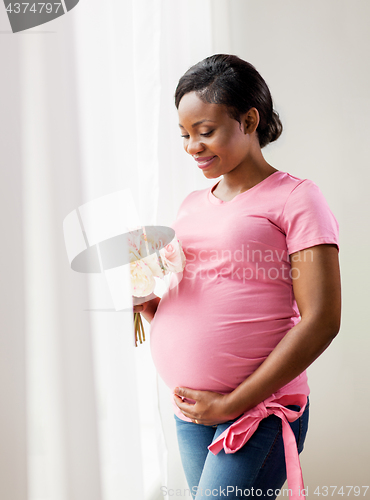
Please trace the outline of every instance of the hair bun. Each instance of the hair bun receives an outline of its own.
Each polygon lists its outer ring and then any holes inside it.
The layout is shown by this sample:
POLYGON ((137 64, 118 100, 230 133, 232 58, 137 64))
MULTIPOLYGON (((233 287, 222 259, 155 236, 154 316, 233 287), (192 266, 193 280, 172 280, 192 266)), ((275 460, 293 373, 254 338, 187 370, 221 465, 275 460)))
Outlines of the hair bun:
POLYGON ((272 142, 277 140, 280 136, 283 130, 283 126, 280 119, 279 115, 274 109, 272 115, 272 119, 269 123, 269 142, 272 142))

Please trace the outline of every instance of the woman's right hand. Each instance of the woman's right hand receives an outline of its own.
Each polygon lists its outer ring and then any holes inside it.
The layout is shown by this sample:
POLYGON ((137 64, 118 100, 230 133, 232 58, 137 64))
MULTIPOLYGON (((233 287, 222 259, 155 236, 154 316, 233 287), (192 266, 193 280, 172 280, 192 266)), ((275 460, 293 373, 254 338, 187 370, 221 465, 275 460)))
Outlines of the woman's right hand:
POLYGON ((156 297, 142 304, 133 306, 133 312, 136 313, 141 313, 146 320, 150 323, 151 323, 152 320, 156 312, 159 303, 161 299, 160 297, 156 297))
POLYGON ((135 305, 133 308, 134 313, 144 313, 144 312, 147 308, 148 304, 150 301, 144 303, 139 305, 135 305))

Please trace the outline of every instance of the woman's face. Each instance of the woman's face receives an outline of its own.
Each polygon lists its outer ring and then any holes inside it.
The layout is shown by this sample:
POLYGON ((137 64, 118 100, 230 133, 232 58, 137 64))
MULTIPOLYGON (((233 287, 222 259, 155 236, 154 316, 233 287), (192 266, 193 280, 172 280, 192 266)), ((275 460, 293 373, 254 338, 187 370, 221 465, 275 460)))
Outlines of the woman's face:
POLYGON ((179 123, 185 151, 193 157, 207 178, 215 178, 228 173, 235 169, 239 169, 247 161, 251 145, 251 135, 246 122, 242 119, 241 124, 229 116, 225 105, 206 103, 202 101, 194 91, 183 95, 178 107, 179 123))

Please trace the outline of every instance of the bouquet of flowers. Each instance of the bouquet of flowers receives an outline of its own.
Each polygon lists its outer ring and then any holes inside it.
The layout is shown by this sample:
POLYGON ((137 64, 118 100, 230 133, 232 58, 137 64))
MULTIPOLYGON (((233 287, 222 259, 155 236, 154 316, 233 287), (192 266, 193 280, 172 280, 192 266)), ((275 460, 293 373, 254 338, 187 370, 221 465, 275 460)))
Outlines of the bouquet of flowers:
MULTIPOLYGON (((168 234, 162 233, 157 229, 155 233, 149 234, 144 227, 137 231, 131 231, 128 236, 128 244, 130 263, 130 267, 131 287, 134 305, 141 304, 153 298, 153 294, 156 284, 155 278, 162 279, 171 272, 176 273, 182 272, 185 266, 186 259, 179 240, 175 237, 166 246, 164 242, 168 241, 168 234)), ((135 346, 139 340, 141 344, 145 339, 144 330, 140 313, 134 313, 135 346)))

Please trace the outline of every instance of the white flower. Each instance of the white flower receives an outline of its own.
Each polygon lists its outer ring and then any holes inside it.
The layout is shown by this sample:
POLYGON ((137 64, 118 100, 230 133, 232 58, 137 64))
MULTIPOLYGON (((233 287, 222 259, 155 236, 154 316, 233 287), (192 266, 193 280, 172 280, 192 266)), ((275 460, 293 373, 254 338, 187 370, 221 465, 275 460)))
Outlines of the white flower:
MULTIPOLYGON (((155 230, 149 231, 149 234, 146 234, 146 242, 149 248, 149 254, 155 251, 159 251, 160 249, 164 247, 165 242, 168 242, 169 238, 169 234, 172 234, 168 230, 168 228, 164 228, 156 227, 155 230)), ((142 244, 145 243, 145 238, 143 234, 142 244)))
POLYGON ((159 231, 149 237, 139 231, 133 231, 128 235, 129 256, 131 280, 132 294, 135 297, 146 297, 152 293, 156 285, 154 277, 162 278, 170 272, 178 273, 184 269, 186 260, 179 241, 175 238, 167 245, 161 249, 168 236, 164 231, 159 231))
POLYGON ((133 262, 141 259, 140 253, 137 251, 136 247, 133 247, 129 246, 129 262, 131 263, 133 262))
POLYGON ((152 272, 147 264, 142 260, 137 260, 130 263, 131 287, 132 295, 136 297, 144 297, 150 295, 153 291, 155 287, 155 281, 152 272))
POLYGON ((141 260, 146 264, 147 264, 151 271, 154 277, 163 278, 165 274, 165 273, 160 264, 159 259, 156 253, 153 253, 147 257, 141 260))
POLYGON ((128 248, 129 252, 130 262, 132 262, 141 258, 140 247, 140 235, 137 231, 133 231, 133 232, 128 233, 128 239, 127 237, 128 244, 128 248))

